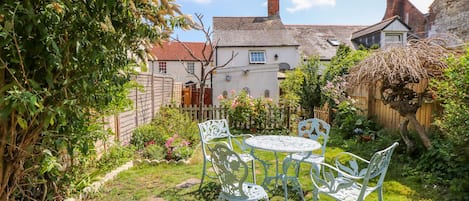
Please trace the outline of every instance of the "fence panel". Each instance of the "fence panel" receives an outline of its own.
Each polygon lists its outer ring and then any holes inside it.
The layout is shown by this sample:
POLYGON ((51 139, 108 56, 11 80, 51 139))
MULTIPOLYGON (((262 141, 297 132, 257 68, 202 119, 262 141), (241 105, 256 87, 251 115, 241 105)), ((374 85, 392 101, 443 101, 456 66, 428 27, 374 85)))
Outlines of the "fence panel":
MULTIPOLYGON (((120 142, 123 145, 130 143, 133 130, 140 125, 150 122, 154 117, 155 114, 162 105, 170 104, 174 98, 181 99, 180 91, 178 87, 182 89, 182 85, 176 87, 173 78, 165 75, 156 75, 141 73, 133 78, 141 87, 131 90, 130 91, 128 97, 133 103, 132 109, 103 119, 104 123, 102 130, 111 129, 115 134, 114 138, 120 142), (173 94, 177 92, 179 96, 173 94)), ((110 141, 104 142, 100 141, 96 143, 98 155, 105 151, 111 143, 110 141)))
MULTIPOLYGON (((401 123, 405 118, 401 116, 398 112, 390 108, 389 105, 385 105, 381 100, 381 96, 379 90, 380 85, 379 83, 376 85, 368 87, 358 86, 347 91, 353 99, 357 100, 356 106, 362 110, 364 115, 371 117, 376 117, 377 122, 387 128, 392 129, 398 129, 401 123)), ((431 126, 433 121, 434 116, 433 114, 440 111, 438 104, 432 101, 423 104, 417 112, 417 119, 423 126, 427 128, 431 126)), ((424 80, 420 83, 411 85, 412 89, 417 92, 422 92, 427 88, 428 84, 428 80, 424 80)))
MULTIPOLYGON (((290 131, 291 114, 295 113, 295 111, 291 111, 291 108, 285 107, 281 107, 279 111, 276 111, 269 109, 267 114, 265 118, 262 122, 261 129, 265 129, 269 130, 274 129, 289 129, 290 131)), ((206 105, 203 110, 203 120, 212 119, 229 119, 228 114, 226 109, 221 106, 213 105, 206 105)), ((189 105, 177 106, 171 105, 168 107, 174 107, 178 108, 180 112, 184 113, 194 121, 198 121, 199 108, 195 105, 189 105)), ((239 122, 229 121, 232 128, 239 129, 249 129, 259 127, 255 123, 253 119, 243 122, 239 122)))

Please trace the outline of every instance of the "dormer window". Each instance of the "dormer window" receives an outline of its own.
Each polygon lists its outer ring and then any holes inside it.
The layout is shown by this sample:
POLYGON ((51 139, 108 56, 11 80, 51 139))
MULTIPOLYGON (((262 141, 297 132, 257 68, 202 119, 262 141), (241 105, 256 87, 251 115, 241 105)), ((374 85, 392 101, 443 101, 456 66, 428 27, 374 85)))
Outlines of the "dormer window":
POLYGON ((386 43, 402 43, 402 34, 400 33, 386 33, 385 38, 386 43))
POLYGON ((333 46, 339 46, 341 44, 340 40, 336 39, 327 39, 328 42, 333 46))
POLYGON ((265 51, 249 51, 249 59, 251 64, 265 64, 266 62, 265 55, 265 51))

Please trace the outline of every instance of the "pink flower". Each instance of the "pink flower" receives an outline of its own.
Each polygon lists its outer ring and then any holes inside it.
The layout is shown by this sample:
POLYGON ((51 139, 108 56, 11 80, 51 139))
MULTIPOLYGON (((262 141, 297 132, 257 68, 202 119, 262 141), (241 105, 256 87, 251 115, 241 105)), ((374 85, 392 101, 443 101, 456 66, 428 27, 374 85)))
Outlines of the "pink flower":
POLYGON ((164 145, 165 147, 169 149, 173 143, 175 139, 176 139, 178 135, 176 134, 174 134, 172 138, 171 136, 166 142, 164 145))
POLYGON ((219 100, 223 100, 224 99, 223 95, 218 95, 220 96, 217 96, 218 101, 219 100))
POLYGON ((189 146, 190 144, 191 143, 185 140, 181 143, 183 146, 189 146))
POLYGON ((238 104, 239 103, 235 100, 234 100, 231 105, 231 108, 236 108, 238 104))

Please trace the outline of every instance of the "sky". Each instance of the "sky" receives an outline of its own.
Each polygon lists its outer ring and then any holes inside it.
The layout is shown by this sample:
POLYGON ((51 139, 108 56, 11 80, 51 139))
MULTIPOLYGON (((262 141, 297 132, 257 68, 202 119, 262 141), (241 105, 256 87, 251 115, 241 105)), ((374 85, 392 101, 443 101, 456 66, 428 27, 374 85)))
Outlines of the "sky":
MULTIPOLYGON (((371 25, 380 22, 384 16, 386 4, 386 0, 280 0, 280 16, 284 24, 291 25, 297 24, 314 25, 371 25)), ((181 11, 185 14, 194 15, 196 13, 203 15, 204 25, 212 30, 212 17, 238 17, 267 16, 267 0, 175 0, 181 7, 181 11)), ((205 42, 204 36, 201 31, 185 31, 177 29, 173 35, 182 41, 189 42, 205 42)), ((421 12, 427 13, 429 7, 433 0, 410 0, 421 12)))

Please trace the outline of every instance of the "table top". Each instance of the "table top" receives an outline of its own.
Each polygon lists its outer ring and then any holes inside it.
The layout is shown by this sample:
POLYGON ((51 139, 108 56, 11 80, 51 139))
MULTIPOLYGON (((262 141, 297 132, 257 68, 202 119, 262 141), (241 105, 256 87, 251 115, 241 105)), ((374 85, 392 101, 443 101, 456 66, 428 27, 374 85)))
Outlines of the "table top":
POLYGON ((246 144, 256 149, 260 149, 269 151, 291 153, 306 152, 315 150, 320 148, 322 146, 317 141, 302 137, 294 136, 270 135, 265 135, 263 136, 257 136, 251 137, 245 140, 246 144))

